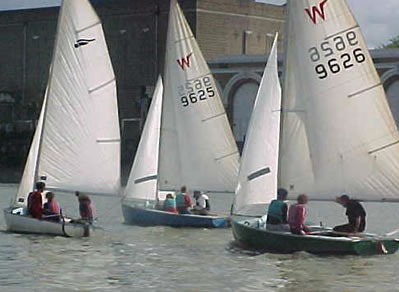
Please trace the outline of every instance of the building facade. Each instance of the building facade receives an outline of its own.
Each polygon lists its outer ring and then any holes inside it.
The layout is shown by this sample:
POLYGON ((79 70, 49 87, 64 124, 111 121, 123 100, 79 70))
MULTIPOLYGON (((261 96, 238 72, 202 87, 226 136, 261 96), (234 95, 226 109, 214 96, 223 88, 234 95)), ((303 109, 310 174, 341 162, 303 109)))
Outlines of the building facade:
MULTIPOLYGON (((224 104, 229 117, 234 135, 238 145, 241 148, 244 142, 251 112, 256 96, 257 91, 266 62, 267 56, 263 55, 240 55, 238 56, 226 56, 218 57, 210 61, 209 64, 214 75, 218 82, 219 88, 222 94, 224 104)), ((371 50, 371 54, 384 86, 393 115, 398 126, 399 126, 399 49, 379 49, 375 50, 371 50)), ((280 73, 282 66, 282 55, 279 59, 280 73)))
MULTIPOLYGON (((44 95, 55 36, 59 7, 0 12, 0 167, 6 168, 16 166, 19 172, 23 165, 44 95)), ((169 0, 91 0, 102 21, 107 42, 117 81, 122 141, 122 161, 129 165, 133 158, 151 96, 158 74, 162 73, 166 40, 169 4, 169 0)), ((278 30, 281 34, 284 27, 284 7, 259 3, 252 0, 178 0, 206 58, 211 59, 226 55, 265 53, 269 51, 274 33, 278 30)))

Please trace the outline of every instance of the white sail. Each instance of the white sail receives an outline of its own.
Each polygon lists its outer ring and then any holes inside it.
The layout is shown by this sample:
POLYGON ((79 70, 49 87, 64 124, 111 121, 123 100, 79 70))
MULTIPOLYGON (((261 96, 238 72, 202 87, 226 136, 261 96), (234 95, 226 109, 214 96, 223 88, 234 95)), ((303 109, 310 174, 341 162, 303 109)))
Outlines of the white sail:
POLYGON ((382 86, 359 27, 344 0, 289 0, 288 5, 288 41, 283 102, 283 124, 281 141, 279 169, 279 185, 287 189, 292 197, 300 193, 307 193, 311 199, 334 200, 336 196, 346 193, 358 199, 369 200, 390 200, 399 198, 399 135, 382 86))
POLYGON ((234 214, 241 214, 245 213, 245 209, 251 205, 264 204, 268 203, 276 197, 278 166, 278 155, 280 123, 281 89, 278 73, 277 41, 278 35, 276 36, 258 91, 249 125, 241 160, 238 183, 235 196, 234 209, 234 214))
POLYGON ((158 168, 159 146, 160 127, 162 110, 162 105, 163 85, 161 77, 159 77, 156 85, 151 104, 143 130, 128 181, 124 194, 124 199, 134 199, 155 200, 157 192, 157 176, 158 168))
POLYGON ((160 190, 177 190, 184 184, 190 189, 197 189, 211 191, 234 191, 237 179, 239 154, 226 114, 213 77, 184 16, 176 0, 171 0, 168 31, 164 82, 165 86, 161 128, 159 178, 160 190))
POLYGON ((27 206, 27 199, 29 193, 33 191, 35 187, 35 174, 37 165, 37 161, 40 141, 42 133, 44 117, 46 103, 48 90, 46 88, 46 91, 37 125, 31 144, 27 159, 26 160, 24 171, 16 194, 13 202, 12 206, 27 206))
POLYGON ((72 191, 76 190, 95 193, 117 193, 119 189, 120 169, 120 139, 116 87, 115 79, 100 20, 88 0, 67 0, 62 2, 59 18, 57 34, 48 86, 48 97, 45 113, 38 165, 37 178, 46 178, 47 188, 72 191))

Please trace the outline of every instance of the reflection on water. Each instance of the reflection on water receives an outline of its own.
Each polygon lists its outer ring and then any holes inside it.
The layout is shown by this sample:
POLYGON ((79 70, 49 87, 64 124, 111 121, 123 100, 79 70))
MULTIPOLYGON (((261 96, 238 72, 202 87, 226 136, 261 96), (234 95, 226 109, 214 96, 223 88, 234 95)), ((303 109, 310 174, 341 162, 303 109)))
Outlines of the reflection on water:
MULTIPOLYGON (((337 257, 323 257, 302 253, 286 255, 276 254, 264 254, 242 249, 233 242, 231 230, 179 229, 164 227, 146 228, 124 225, 118 199, 96 197, 94 200, 102 228, 95 231, 92 237, 84 239, 13 234, 4 232, 0 236, 0 291, 229 291, 399 291, 398 283, 399 255, 366 257, 345 256, 337 257)), ((397 204, 366 204, 369 231, 384 233, 399 227, 397 204)), ((309 206, 309 217, 314 222, 322 221, 327 225, 338 224, 345 220, 343 208, 336 204, 312 203, 309 206)), ((66 213, 72 216, 77 216, 77 203, 74 195, 56 195, 66 213)), ((211 196, 214 211, 228 213, 231 202, 231 196, 223 195, 218 197, 211 196)), ((16 186, 4 186, 0 187, 0 206, 7 207, 10 198, 16 190, 16 186)), ((4 219, 1 215, 0 222, 0 229, 5 230, 4 219)))

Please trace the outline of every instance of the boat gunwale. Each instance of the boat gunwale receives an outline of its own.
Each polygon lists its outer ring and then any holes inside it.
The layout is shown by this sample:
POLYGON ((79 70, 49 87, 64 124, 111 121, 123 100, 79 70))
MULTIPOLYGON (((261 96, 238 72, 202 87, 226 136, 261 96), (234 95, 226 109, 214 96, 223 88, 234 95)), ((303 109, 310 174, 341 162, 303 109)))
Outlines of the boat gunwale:
POLYGON ((381 237, 377 235, 373 235, 369 234, 368 237, 360 237, 356 238, 352 237, 333 237, 317 235, 307 234, 301 235, 293 234, 289 232, 279 231, 274 231, 263 229, 257 228, 250 225, 243 224, 235 219, 232 219, 232 227, 235 224, 241 225, 245 228, 251 229, 257 232, 261 232, 268 233, 279 236, 298 238, 308 240, 315 239, 324 241, 343 242, 347 243, 350 242, 354 243, 363 242, 377 241, 388 240, 393 240, 399 242, 399 238, 385 237, 381 237))
MULTIPOLYGON (((10 215, 15 217, 18 216, 27 219, 31 219, 35 220, 31 222, 49 223, 59 225, 71 226, 79 228, 85 228, 85 225, 81 223, 69 222, 64 222, 63 224, 63 221, 57 222, 49 220, 39 219, 24 215, 17 214, 13 214, 12 211, 13 210, 17 208, 7 207, 9 208, 4 208, 3 211, 5 215, 10 215)), ((20 233, 31 233, 29 232, 17 232, 20 233)), ((6 221, 6 225, 8 225, 7 223, 6 221)), ((37 234, 41 234, 43 233, 39 233, 37 234)))
POLYGON ((122 206, 138 209, 150 212, 159 213, 167 215, 179 216, 184 217, 190 217, 197 218, 212 219, 210 220, 217 219, 221 219, 219 218, 225 219, 229 217, 228 215, 222 216, 224 215, 204 215, 188 214, 184 214, 174 213, 162 210, 159 210, 151 208, 146 208, 128 205, 129 204, 122 204, 122 206))

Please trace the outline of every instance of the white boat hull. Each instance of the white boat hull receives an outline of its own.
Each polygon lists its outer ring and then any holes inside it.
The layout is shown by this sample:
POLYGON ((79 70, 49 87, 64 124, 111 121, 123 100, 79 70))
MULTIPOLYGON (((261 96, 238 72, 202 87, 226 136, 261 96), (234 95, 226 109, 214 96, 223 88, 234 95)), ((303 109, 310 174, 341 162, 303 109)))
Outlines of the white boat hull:
POLYGON ((8 208, 9 209, 4 209, 4 214, 7 227, 7 231, 19 233, 38 234, 53 235, 57 236, 74 237, 88 237, 90 234, 90 228, 89 224, 76 223, 72 223, 67 221, 63 222, 55 222, 43 220, 39 220, 25 215, 16 214, 12 213, 12 209, 8 208))

